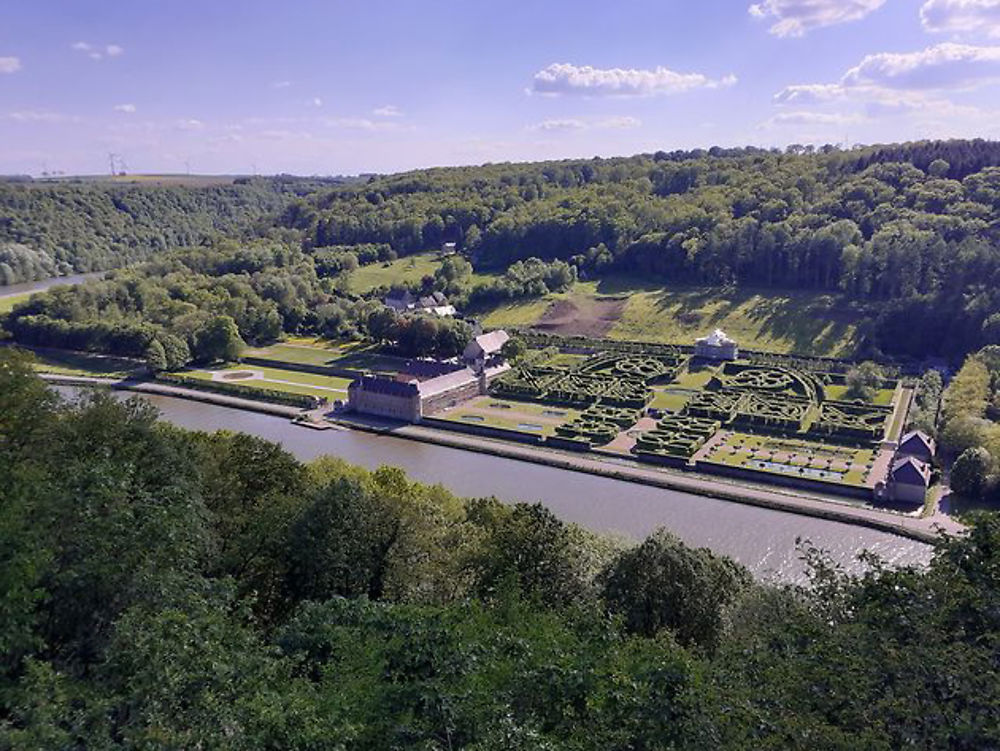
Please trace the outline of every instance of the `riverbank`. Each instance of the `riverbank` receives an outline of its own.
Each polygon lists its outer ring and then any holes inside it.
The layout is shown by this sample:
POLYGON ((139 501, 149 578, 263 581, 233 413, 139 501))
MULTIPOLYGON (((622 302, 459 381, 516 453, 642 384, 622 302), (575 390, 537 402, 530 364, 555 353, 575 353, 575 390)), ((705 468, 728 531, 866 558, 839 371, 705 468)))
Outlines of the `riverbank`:
MULTIPOLYGON (((730 483, 700 476, 694 476, 609 461, 536 447, 528 447, 462 434, 454 434, 417 425, 407 425, 345 415, 338 415, 326 420, 350 429, 499 457, 648 486, 863 527, 926 543, 934 542, 941 531, 951 534, 960 533, 965 527, 949 517, 939 515, 928 518, 912 517, 836 501, 786 493, 781 491, 730 483)), ((261 413, 295 420, 308 414, 314 421, 322 416, 317 413, 305 413, 296 408, 153 382, 124 379, 118 380, 93 377, 41 374, 47 381, 62 385, 96 386, 179 398, 261 413)))
POLYGON ((859 526, 904 537, 925 543, 933 543, 942 531, 952 535, 964 531, 963 525, 948 517, 920 518, 829 500, 736 484, 728 484, 714 479, 610 462, 533 446, 520 446, 464 434, 453 434, 416 425, 401 425, 373 420, 340 416, 335 419, 336 424, 355 429, 527 462, 660 488, 859 526))

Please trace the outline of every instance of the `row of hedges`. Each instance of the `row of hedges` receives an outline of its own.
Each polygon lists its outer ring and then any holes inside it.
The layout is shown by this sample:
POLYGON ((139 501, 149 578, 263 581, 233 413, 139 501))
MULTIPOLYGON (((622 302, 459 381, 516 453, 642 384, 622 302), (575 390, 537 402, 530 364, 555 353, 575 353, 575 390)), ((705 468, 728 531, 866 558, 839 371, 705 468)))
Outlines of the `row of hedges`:
POLYGON ((540 367, 536 368, 520 367, 501 376, 490 385, 490 393, 495 396, 586 408, 600 400, 603 404, 632 409, 642 409, 653 396, 643 381, 615 376, 595 376, 540 367))
POLYGON ((296 394, 270 389, 253 387, 231 382, 204 380, 176 373, 161 373, 156 376, 157 380, 174 385, 260 401, 268 402, 306 409, 314 409, 325 401, 309 395, 296 394))

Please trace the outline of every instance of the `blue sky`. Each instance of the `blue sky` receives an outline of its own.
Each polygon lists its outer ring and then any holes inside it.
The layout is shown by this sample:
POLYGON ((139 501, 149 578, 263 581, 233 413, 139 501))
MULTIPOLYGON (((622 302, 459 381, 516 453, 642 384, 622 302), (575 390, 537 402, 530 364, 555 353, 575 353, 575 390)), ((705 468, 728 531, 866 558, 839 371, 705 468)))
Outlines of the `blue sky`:
POLYGON ((264 173, 335 174, 514 160, 621 155, 660 149, 801 143, 884 142, 930 137, 1000 137, 1000 0, 653 0, 509 2, 384 0, 266 2, 262 0, 15 0, 5 4, 0 32, 0 172, 40 174, 43 170, 90 174, 105 171, 112 151, 134 172, 264 173))

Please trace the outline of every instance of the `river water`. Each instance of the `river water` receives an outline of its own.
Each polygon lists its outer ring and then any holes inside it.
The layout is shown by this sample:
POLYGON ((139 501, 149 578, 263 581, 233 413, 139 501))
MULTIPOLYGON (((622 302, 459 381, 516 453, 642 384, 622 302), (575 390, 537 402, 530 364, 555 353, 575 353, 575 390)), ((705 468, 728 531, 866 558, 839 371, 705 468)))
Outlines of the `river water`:
MULTIPOLYGON (((690 545, 707 547, 742 562, 760 578, 799 582, 805 577, 796 542, 802 538, 827 551, 833 560, 852 570, 858 570, 857 554, 866 548, 893 564, 925 563, 929 558, 929 546, 886 533, 850 525, 615 480, 404 439, 347 430, 318 431, 294 425, 286 419, 169 397, 142 395, 159 408, 164 419, 187 429, 211 431, 221 429, 245 432, 279 443, 302 461, 326 454, 372 469, 384 464, 403 468, 412 479, 427 483, 439 483, 460 496, 494 496, 506 502, 540 501, 561 518, 595 531, 620 533, 639 540, 660 527, 666 527, 690 545)), ((74 389, 61 388, 62 393, 72 396, 74 389)))
POLYGON ((103 276, 106 272, 91 272, 62 277, 54 277, 47 279, 4 286, 0 284, 0 298, 24 294, 25 293, 41 291, 57 285, 71 285, 78 284, 91 279, 97 279, 103 276))

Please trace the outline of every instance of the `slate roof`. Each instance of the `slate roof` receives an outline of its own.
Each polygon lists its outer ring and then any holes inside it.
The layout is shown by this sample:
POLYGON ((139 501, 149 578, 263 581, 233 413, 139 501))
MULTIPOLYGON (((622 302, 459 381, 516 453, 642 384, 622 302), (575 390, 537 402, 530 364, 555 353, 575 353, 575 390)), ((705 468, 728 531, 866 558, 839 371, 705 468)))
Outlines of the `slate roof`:
POLYGON ((925 464, 912 457, 904 457, 896 460, 893 465, 890 475, 892 482, 911 485, 920 485, 924 487, 928 487, 930 479, 930 468, 925 464))
POLYGON ((351 383, 350 388, 359 388, 367 392, 402 397, 411 397, 419 395, 419 387, 416 381, 405 382, 372 375, 365 375, 351 383))
POLYGON ((466 356, 476 356, 475 351, 469 352, 477 348, 483 355, 488 356, 498 353, 502 347, 510 338, 506 331, 502 330, 497 330, 487 334, 483 334, 476 337, 466 349, 466 356))
POLYGON ((918 430, 906 433, 902 438, 899 445, 899 450, 912 450, 918 447, 925 449, 928 454, 933 455, 934 451, 934 442, 927 434, 918 430))

